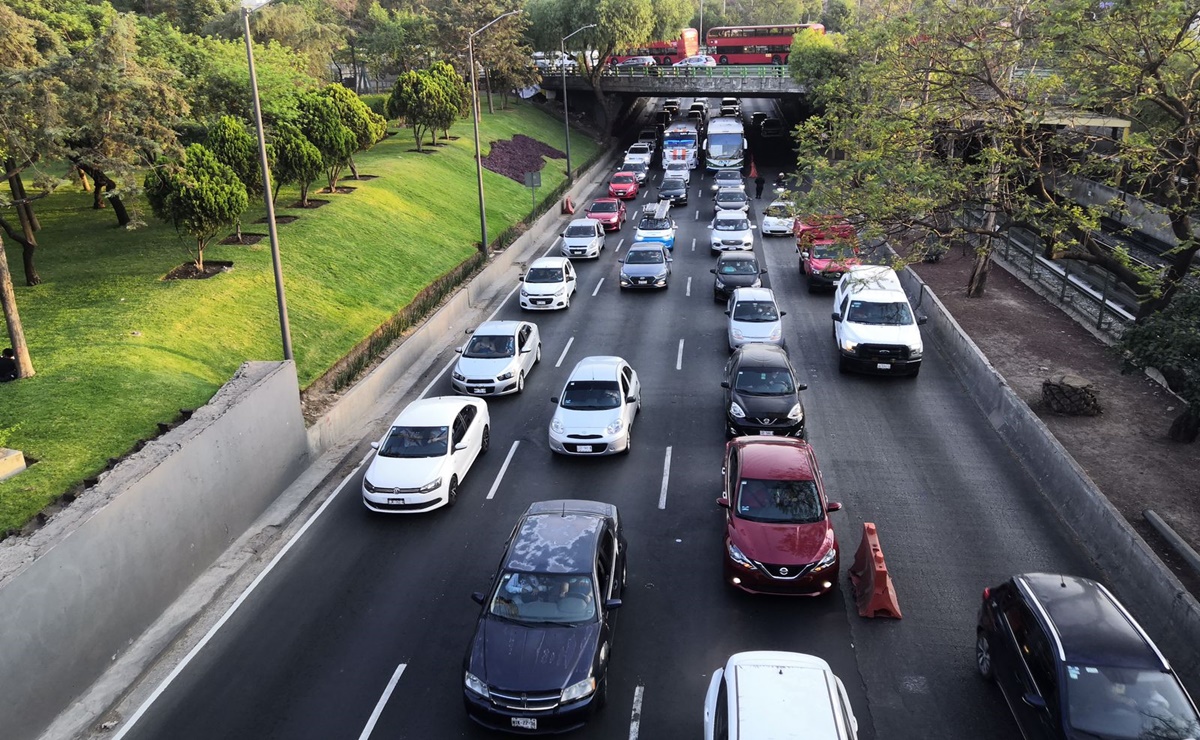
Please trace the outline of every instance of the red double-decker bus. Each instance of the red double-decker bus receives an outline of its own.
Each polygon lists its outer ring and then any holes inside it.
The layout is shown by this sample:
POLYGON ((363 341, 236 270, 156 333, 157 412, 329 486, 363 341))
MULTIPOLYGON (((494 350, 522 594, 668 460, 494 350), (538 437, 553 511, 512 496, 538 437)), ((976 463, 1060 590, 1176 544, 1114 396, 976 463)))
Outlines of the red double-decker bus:
POLYGON ((686 28, 681 30, 679 38, 669 41, 657 41, 647 42, 644 46, 619 50, 607 59, 608 64, 616 64, 632 57, 648 56, 653 58, 657 64, 666 65, 671 65, 685 58, 699 53, 699 35, 697 30, 693 28, 686 28))
POLYGON ((789 24, 754 26, 717 27, 710 29, 706 36, 707 52, 717 59, 718 64, 736 64, 777 65, 786 64, 794 35, 808 29, 824 34, 826 29, 821 23, 789 24))

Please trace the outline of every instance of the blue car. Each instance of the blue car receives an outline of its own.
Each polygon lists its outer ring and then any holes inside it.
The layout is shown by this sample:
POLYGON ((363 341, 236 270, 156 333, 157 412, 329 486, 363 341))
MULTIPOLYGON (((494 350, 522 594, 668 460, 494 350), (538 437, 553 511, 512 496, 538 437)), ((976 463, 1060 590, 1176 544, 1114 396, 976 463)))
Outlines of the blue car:
POLYGON ((637 226, 634 236, 634 242, 661 242, 669 251, 674 249, 677 226, 669 216, 670 202, 665 201, 657 204, 649 204, 644 207, 643 216, 637 226))

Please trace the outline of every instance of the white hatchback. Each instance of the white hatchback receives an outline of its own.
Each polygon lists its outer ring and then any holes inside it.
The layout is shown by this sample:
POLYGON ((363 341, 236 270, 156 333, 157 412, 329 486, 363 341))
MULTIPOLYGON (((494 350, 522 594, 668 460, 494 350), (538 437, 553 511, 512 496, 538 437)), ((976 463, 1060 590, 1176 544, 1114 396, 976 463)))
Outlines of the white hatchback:
POLYGON ((624 359, 614 356, 589 356, 579 361, 571 372, 560 396, 551 399, 556 409, 549 426, 549 444, 552 451, 566 455, 594 456, 630 452, 633 421, 641 407, 641 389, 637 374, 624 359))
POLYGON ((577 280, 574 268, 570 260, 564 257, 545 257, 535 260, 521 278, 520 303, 521 308, 529 310, 543 310, 564 309, 569 307, 571 298, 575 292, 577 280))
POLYGON ((598 258, 605 245, 605 234, 603 226, 599 221, 588 218, 572 220, 561 234, 562 242, 560 250, 563 256, 569 257, 598 258))
POLYGON ((664 170, 664 179, 673 178, 682 179, 685 183, 690 185, 691 168, 686 160, 671 160, 664 158, 663 168, 664 170))
POLYGON ((763 236, 777 235, 782 236, 792 236, 794 232, 795 217, 794 212, 794 202, 778 200, 773 202, 764 209, 761 229, 763 236))
POLYGON ((476 328, 466 345, 455 349, 461 355, 452 372, 452 385, 455 391, 468 395, 502 395, 522 392, 527 375, 541 358, 541 344, 538 328, 534 323, 523 321, 488 321, 476 328))
POLYGON ((369 510, 382 513, 408 513, 423 512, 454 504, 457 498, 459 485, 479 455, 486 452, 490 444, 490 418, 486 402, 481 399, 450 396, 423 399, 412 402, 395 419, 381 440, 370 445, 377 451, 363 478, 361 491, 364 504, 369 510))
POLYGON ((755 343, 764 343, 785 347, 785 342, 782 332, 782 318, 786 313, 779 310, 772 290, 767 288, 737 288, 729 299, 725 313, 729 317, 727 331, 729 348, 733 351, 744 344, 755 343))

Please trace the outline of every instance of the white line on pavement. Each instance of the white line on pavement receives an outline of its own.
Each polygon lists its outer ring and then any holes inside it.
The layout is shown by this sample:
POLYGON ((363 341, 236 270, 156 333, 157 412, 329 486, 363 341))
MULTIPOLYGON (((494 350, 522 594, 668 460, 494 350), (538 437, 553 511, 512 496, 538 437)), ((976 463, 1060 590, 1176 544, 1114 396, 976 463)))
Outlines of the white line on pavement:
POLYGON ((568 339, 568 340, 555 365, 556 368, 560 367, 568 352, 574 340, 574 335, 568 339))
POLYGON ((695 220, 699 222, 700 216, 700 209, 697 209, 695 213, 695 220))
POLYGON ((625 240, 622 238, 618 243, 618 244, 614 252, 615 253, 619 253, 622 247, 625 240))
POLYGON ((561 236, 555 238, 555 239, 545 253, 543 253, 543 256, 547 256, 559 243, 561 240, 561 236))
POLYGON ((635 689, 629 735, 629 740, 637 740, 639 735, 642 703, 644 686, 638 685, 635 689))
POLYGON ((691 292, 691 288, 692 278, 689 276, 687 279, 686 287, 686 291, 685 295, 690 298, 691 292))
POLYGON ((660 510, 665 509, 672 452, 672 447, 668 446, 666 450, 664 462, 662 483, 658 507, 660 510))
POLYGON ((679 342, 677 354, 677 358, 676 369, 681 370, 682 359, 683 355, 684 343, 684 339, 681 338, 679 342))
POLYGON ((359 737, 359 740, 367 740, 372 732, 386 704, 406 667, 406 664, 401 663, 392 676, 359 737))
POLYGON ((696 245, 696 241, 697 241, 694 237, 691 244, 691 251, 695 252, 696 245))
POLYGON ((519 445, 519 439, 513 442, 508 454, 505 459, 490 490, 485 499, 491 500, 495 495, 513 457, 519 445))
POLYGON ((604 281, 604 278, 601 278, 599 282, 597 283, 596 287, 591 295, 594 297, 597 295, 604 281))

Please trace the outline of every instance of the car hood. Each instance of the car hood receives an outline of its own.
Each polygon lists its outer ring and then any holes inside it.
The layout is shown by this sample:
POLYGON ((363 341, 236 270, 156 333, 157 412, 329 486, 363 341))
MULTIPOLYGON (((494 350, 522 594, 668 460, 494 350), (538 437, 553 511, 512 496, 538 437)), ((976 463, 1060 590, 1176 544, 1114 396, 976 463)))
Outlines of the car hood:
POLYGON ((767 339, 776 329, 781 327, 781 322, 777 321, 761 322, 752 322, 732 320, 729 325, 731 329, 735 328, 741 331, 747 340, 756 339, 767 339))
POLYGON ((792 229, 795 218, 789 217, 764 216, 762 222, 764 227, 768 227, 773 229, 778 228, 787 228, 792 229))
POLYGON ((750 275, 735 274, 733 275, 717 275, 717 278, 723 286, 732 288, 741 287, 749 287, 759 280, 760 276, 756 274, 750 275))
POLYGON ((824 271, 836 268, 844 272, 848 270, 850 266, 855 266, 861 264, 859 258, 853 258, 842 260, 811 258, 810 261, 811 268, 818 271, 824 271))
POLYGON ((414 458, 389 458, 376 455, 364 478, 377 488, 419 488, 431 482, 442 474, 446 456, 414 458))
POLYGON ((865 324, 843 321, 842 338, 850 340, 856 343, 875 344, 903 344, 913 348, 923 346, 919 330, 916 324, 902 325, 885 325, 865 324))
POLYGON ((730 399, 738 404, 749 418, 784 418, 796 404, 800 402, 798 393, 764 396, 741 393, 735 390, 730 390, 730 399))
POLYGON ((615 221, 619 218, 619 214, 615 212, 587 212, 585 217, 604 223, 615 221))
POLYGON ((812 524, 770 524, 743 520, 731 515, 728 519, 727 532, 730 539, 748 558, 762 563, 782 565, 787 564, 803 564, 816 562, 834 542, 833 530, 828 525, 828 519, 812 524))
POLYGON ((635 232, 635 241, 643 241, 670 242, 674 240, 674 232, 667 230, 642 230, 640 229, 635 232))
POLYGON ((711 238, 713 242, 719 242, 725 240, 745 242, 748 238, 752 239, 752 230, 723 230, 713 229, 711 238))
POLYGON ((527 295, 538 296, 544 296, 553 295, 566 286, 566 282, 548 283, 533 283, 525 282, 522 287, 527 295))
POLYGON ((568 248, 575 247, 587 247, 599 241, 599 237, 594 235, 590 236, 576 237, 563 237, 563 245, 568 248))
POLYGON ((621 417, 621 408, 585 411, 581 410, 567 410, 560 406, 553 417, 559 419, 567 433, 598 433, 603 434, 606 427, 621 417))
POLYGON ((622 265, 621 274, 631 277, 652 277, 661 275, 667 273, 667 264, 659 263, 661 264, 626 264, 622 265))
POLYGON ((487 684, 509 692, 534 692, 565 688, 587 677, 599 648, 600 622, 593 622, 572 627, 553 625, 527 625, 485 616, 481 621, 473 642, 469 667, 479 671, 476 675, 487 684))
POLYGON ((515 367, 517 358, 513 357, 499 358, 471 358, 463 356, 459 359, 455 369, 458 373, 469 378, 493 378, 515 367))

